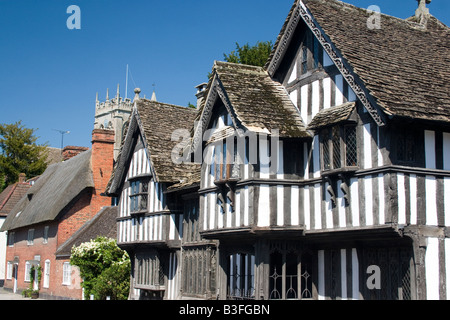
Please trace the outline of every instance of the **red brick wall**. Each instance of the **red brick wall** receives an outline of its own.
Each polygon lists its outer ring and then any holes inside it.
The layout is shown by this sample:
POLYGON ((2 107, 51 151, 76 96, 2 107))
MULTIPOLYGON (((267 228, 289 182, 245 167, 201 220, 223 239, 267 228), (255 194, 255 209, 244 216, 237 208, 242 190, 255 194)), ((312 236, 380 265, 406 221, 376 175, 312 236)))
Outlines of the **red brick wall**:
POLYGON ((63 161, 69 160, 71 158, 77 155, 82 152, 86 151, 90 148, 85 147, 71 146, 65 146, 62 152, 63 161))
MULTIPOLYGON (((114 137, 114 131, 99 129, 95 129, 92 136, 92 152, 91 165, 95 187, 84 191, 73 200, 60 220, 49 223, 22 228, 15 231, 15 243, 13 247, 7 247, 7 256, 6 261, 14 261, 15 256, 19 258, 18 277, 18 288, 19 292, 29 287, 29 282, 25 282, 25 261, 34 259, 35 255, 40 255, 40 263, 43 273, 40 286, 40 292, 45 295, 50 296, 81 299, 82 295, 79 273, 77 267, 72 267, 72 284, 63 286, 63 263, 69 259, 56 259, 55 253, 58 247, 68 239, 87 221, 100 211, 102 207, 111 205, 111 198, 101 195, 104 191, 111 175, 113 167, 114 137), (44 274, 44 267, 46 259, 50 260, 50 277, 49 288, 43 288, 44 274), (30 228, 35 228, 35 240, 33 245, 27 245, 27 235, 30 228), (45 225, 51 225, 51 231, 47 244, 43 244, 43 232, 45 225)), ((5 280, 5 288, 13 289, 13 280, 5 280)))
MULTIPOLYGON (((13 261, 18 257, 17 289, 19 293, 24 290, 29 288, 31 282, 25 281, 25 269, 26 261, 34 260, 36 256, 40 255, 40 264, 42 268, 42 275, 39 287, 40 294, 44 296, 57 298, 62 297, 74 299, 82 299, 82 290, 80 284, 81 280, 78 271, 77 267, 72 267, 72 285, 62 285, 62 266, 63 260, 56 259, 55 252, 57 249, 57 234, 58 226, 57 222, 35 225, 25 228, 19 229, 15 231, 15 242, 13 246, 8 246, 6 252, 6 262, 13 261), (44 288, 44 283, 45 261, 50 260, 50 275, 48 288, 44 288), (28 229, 34 229, 34 240, 32 245, 27 244, 28 229), (49 226, 48 238, 48 242, 44 243, 43 238, 45 226, 49 226)), ((4 287, 13 291, 14 282, 14 278, 10 279, 5 279, 4 287)))
POLYGON ((91 162, 92 166, 95 189, 92 199, 91 206, 96 214, 102 207, 111 205, 111 198, 106 196, 100 195, 105 192, 107 184, 111 176, 113 168, 115 135, 113 130, 95 129, 92 135, 92 158, 91 162))
POLYGON ((109 197, 100 195, 105 192, 105 190, 113 169, 114 135, 114 130, 94 129, 92 136, 92 153, 91 164, 95 188, 86 193, 81 194, 70 209, 64 216, 59 225, 58 238, 58 245, 60 245, 73 235, 85 222, 92 218, 95 214, 99 212, 102 207, 111 205, 111 200, 109 197))
POLYGON ((58 228, 57 245, 60 246, 74 234, 82 225, 96 214, 90 206, 92 197, 92 190, 89 189, 82 192, 76 199, 73 204, 70 208, 63 216, 59 223, 58 228))

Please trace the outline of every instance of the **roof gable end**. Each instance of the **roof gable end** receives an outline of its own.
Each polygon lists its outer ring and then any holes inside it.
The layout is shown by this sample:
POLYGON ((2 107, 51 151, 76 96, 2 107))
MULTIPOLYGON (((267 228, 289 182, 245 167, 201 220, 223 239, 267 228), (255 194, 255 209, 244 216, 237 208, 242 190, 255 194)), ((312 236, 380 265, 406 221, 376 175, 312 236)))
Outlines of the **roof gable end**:
POLYGON ((276 129, 281 137, 293 137, 302 138, 309 137, 301 118, 299 111, 291 101, 285 89, 278 83, 272 80, 266 71, 260 67, 216 61, 213 68, 213 73, 206 90, 206 98, 200 109, 193 135, 192 151, 197 150, 203 140, 203 135, 211 120, 214 106, 219 98, 224 105, 236 129, 248 130, 257 133, 272 134, 276 129))
POLYGON ((352 68, 342 55, 339 50, 326 34, 302 0, 298 0, 294 4, 281 30, 268 61, 265 67, 272 78, 278 69, 292 40, 294 33, 299 25, 300 21, 304 21, 313 34, 319 42, 323 49, 328 55, 355 94, 378 125, 382 126, 386 123, 385 116, 378 106, 375 99, 371 96, 358 76, 354 73, 352 68))

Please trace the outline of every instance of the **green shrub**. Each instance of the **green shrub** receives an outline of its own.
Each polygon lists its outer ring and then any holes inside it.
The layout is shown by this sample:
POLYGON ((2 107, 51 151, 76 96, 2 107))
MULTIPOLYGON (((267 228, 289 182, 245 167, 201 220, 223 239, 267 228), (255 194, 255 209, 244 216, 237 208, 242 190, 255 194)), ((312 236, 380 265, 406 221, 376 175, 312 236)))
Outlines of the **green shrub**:
POLYGON ((71 265, 78 266, 83 280, 82 285, 85 291, 85 298, 88 299, 92 293, 97 300, 105 300, 107 295, 114 299, 127 299, 129 290, 130 272, 131 263, 128 254, 117 246, 116 241, 113 239, 103 237, 99 237, 94 240, 84 243, 77 247, 72 248, 70 261, 71 265))

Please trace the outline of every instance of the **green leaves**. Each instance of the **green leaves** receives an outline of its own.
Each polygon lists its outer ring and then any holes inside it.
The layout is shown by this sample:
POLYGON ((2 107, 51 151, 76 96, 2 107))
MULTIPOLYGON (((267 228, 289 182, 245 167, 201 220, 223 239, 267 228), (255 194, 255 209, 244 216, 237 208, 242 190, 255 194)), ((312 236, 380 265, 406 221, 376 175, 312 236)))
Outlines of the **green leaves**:
POLYGON ((81 244, 77 247, 72 247, 70 263, 79 267, 81 277, 84 279, 82 285, 85 290, 85 296, 88 300, 90 294, 94 294, 95 299, 100 300, 105 300, 107 295, 114 299, 127 299, 128 295, 130 270, 131 266, 130 259, 126 251, 119 248, 114 239, 103 237, 97 237, 96 239, 81 244))
POLYGON ((13 124, 0 124, 0 192, 4 186, 17 182, 20 173, 25 173, 27 178, 31 178, 39 175, 43 173, 47 166, 46 162, 47 158, 46 144, 42 145, 36 143, 38 137, 35 136, 35 129, 25 128, 19 121, 13 124))
POLYGON ((244 64, 263 67, 266 63, 269 57, 273 47, 271 40, 265 42, 257 42, 255 46, 250 46, 248 43, 241 47, 237 42, 236 45, 236 51, 233 51, 229 54, 224 54, 224 58, 226 62, 244 64))

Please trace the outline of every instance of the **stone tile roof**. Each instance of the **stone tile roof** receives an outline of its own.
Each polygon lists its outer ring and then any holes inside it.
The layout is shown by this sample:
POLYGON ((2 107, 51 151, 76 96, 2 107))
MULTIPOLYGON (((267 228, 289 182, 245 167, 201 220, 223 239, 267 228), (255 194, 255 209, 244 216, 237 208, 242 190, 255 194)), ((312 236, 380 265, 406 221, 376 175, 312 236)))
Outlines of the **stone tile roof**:
POLYGON ((187 177, 182 181, 171 186, 166 190, 169 192, 180 191, 184 190, 197 188, 200 186, 201 176, 201 171, 197 170, 187 177))
POLYGON ((72 247, 74 246, 78 246, 83 243, 95 239, 100 236, 116 239, 117 235, 117 223, 116 219, 118 215, 118 207, 104 207, 91 219, 86 222, 83 226, 58 248, 54 254, 58 257, 66 257, 70 256, 72 247))
MULTIPOLYGON (((180 143, 179 141, 172 141, 172 134, 177 130, 184 130, 187 134, 194 124, 198 110, 194 109, 157 102, 144 99, 139 99, 136 105, 138 112, 140 123, 143 130, 144 136, 150 156, 150 160, 156 176, 155 180, 159 182, 179 182, 185 179, 191 175, 193 171, 200 170, 199 165, 191 164, 175 164, 172 160, 172 151, 176 145, 180 143)), ((186 139, 186 145, 190 140, 186 139)))
POLYGON ((182 140, 172 141, 172 134, 177 130, 184 131, 189 139, 183 140, 186 145, 190 142, 190 130, 193 126, 198 110, 140 98, 136 102, 136 106, 130 118, 130 123, 126 134, 123 139, 120 151, 113 172, 106 188, 106 193, 110 195, 117 195, 120 191, 120 186, 128 170, 127 163, 133 142, 133 131, 138 128, 142 131, 144 142, 150 156, 151 167, 155 175, 154 178, 157 182, 178 183, 183 183, 188 180, 191 181, 193 173, 200 171, 200 164, 177 164, 172 161, 172 151, 182 140))
POLYGON ((67 161, 54 164, 48 167, 35 183, 14 207, 8 215, 0 231, 10 230, 42 222, 55 220, 59 213, 83 190, 90 187, 94 187, 91 165, 91 149, 67 161))
POLYGON ((356 102, 349 102, 338 106, 334 107, 323 110, 316 114, 308 126, 308 130, 312 130, 327 126, 333 125, 345 121, 349 119, 356 107, 356 102))
POLYGON ((275 44, 271 59, 282 42, 282 36, 286 31, 295 8, 303 2, 325 34, 350 66, 353 73, 357 75, 383 112, 387 115, 446 122, 450 122, 450 81, 448 81, 450 66, 450 29, 432 16, 428 20, 426 27, 417 23, 412 19, 405 20, 390 16, 381 14, 381 28, 372 30, 367 27, 368 18, 374 13, 336 0, 296 0, 275 44))
MULTIPOLYGON (((277 82, 272 80, 268 73, 260 67, 216 61, 213 68, 213 74, 216 74, 234 111, 239 121, 247 130, 271 133, 278 128, 280 137, 307 137, 309 136, 302 121, 299 111, 292 103, 288 94, 284 87, 277 82)), ((211 88, 210 84, 207 90, 211 88)))

